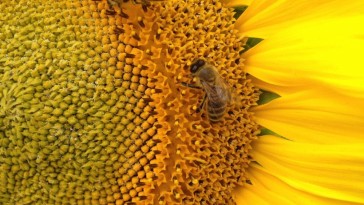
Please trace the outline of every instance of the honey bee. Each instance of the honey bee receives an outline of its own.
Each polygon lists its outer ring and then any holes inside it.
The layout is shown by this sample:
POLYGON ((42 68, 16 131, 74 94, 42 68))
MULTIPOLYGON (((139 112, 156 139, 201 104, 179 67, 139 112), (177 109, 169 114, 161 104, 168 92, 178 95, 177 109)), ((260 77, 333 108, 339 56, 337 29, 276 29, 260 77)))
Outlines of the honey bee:
POLYGON ((196 77, 198 81, 197 85, 193 84, 181 83, 187 87, 196 88, 202 88, 205 92, 203 100, 197 111, 201 111, 207 103, 207 109, 208 117, 211 122, 217 122, 221 120, 227 109, 227 107, 230 103, 231 99, 231 92, 227 84, 224 80, 220 75, 215 67, 207 62, 201 59, 197 59, 192 62, 190 67, 190 71, 193 77, 196 77))

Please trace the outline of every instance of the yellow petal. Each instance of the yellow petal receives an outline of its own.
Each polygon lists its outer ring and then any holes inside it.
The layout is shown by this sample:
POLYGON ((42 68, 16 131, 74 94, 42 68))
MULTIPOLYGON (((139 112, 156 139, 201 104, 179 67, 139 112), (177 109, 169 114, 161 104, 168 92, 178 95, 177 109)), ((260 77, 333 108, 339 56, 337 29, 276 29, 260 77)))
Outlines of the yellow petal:
POLYGON ((295 141, 308 142, 327 143, 329 144, 343 142, 364 142, 364 107, 362 101, 352 98, 343 96, 337 93, 331 92, 328 90, 317 90, 310 91, 299 92, 281 97, 263 105, 259 106, 254 109, 258 123, 278 134, 295 141))
MULTIPOLYGON (((294 205, 296 204, 285 197, 289 196, 294 190, 287 189, 285 191, 282 187, 282 182, 276 182, 279 181, 268 173, 256 168, 254 166, 249 169, 249 177, 253 184, 251 185, 247 184, 247 185, 243 187, 239 187, 234 190, 234 198, 237 204, 240 205, 250 204, 265 205, 277 204, 282 205, 294 205), (267 188, 264 184, 265 182, 272 186, 267 188), (284 191, 281 193, 279 192, 284 191)), ((302 197, 303 195, 298 196, 302 197)))
POLYGON ((249 171, 250 175, 249 175, 253 185, 246 185, 246 186, 237 188, 234 193, 235 195, 235 199, 238 205, 252 204, 267 205, 277 204, 282 205, 306 205, 310 204, 321 205, 348 205, 363 204, 361 203, 354 203, 318 196, 305 191, 303 191, 294 187, 277 177, 268 170, 263 168, 258 165, 253 165, 249 171))
POLYGON ((282 86, 268 83, 268 82, 261 80, 253 76, 250 76, 251 79, 253 84, 257 87, 263 90, 269 91, 277 94, 281 96, 290 94, 295 93, 300 90, 306 90, 313 89, 316 87, 308 85, 300 86, 282 86))
POLYGON ((224 6, 230 7, 234 7, 246 5, 250 5, 253 0, 222 0, 222 2, 226 5, 224 6))
MULTIPOLYGON (((264 192, 280 193, 286 198, 296 203, 293 204, 340 204, 340 202, 364 203, 364 180, 363 176, 364 170, 364 144, 334 144, 330 145, 303 143, 295 142, 272 136, 262 136, 253 146, 252 156, 262 166, 256 165, 250 170, 252 178, 251 179, 253 186, 246 189, 264 195, 264 192), (259 190, 255 189, 259 186, 259 190), (305 203, 310 201, 312 203, 305 203)), ((245 186, 244 189, 241 193, 245 193, 245 186)))
POLYGON ((293 26, 277 33, 268 39, 264 40, 256 46, 248 51, 244 54, 247 72, 261 80, 274 85, 283 86, 304 86, 327 87, 352 96, 364 98, 364 73, 362 70, 364 63, 362 56, 362 49, 364 46, 364 27, 359 26, 364 20, 364 16, 358 16, 320 21, 313 23, 302 24, 299 26, 293 26))
POLYGON ((358 0, 353 0, 349 2, 338 0, 320 0, 316 1, 298 0, 294 1, 286 0, 272 1, 274 0, 254 0, 248 8, 238 20, 236 26, 240 30, 242 35, 252 37, 268 38, 279 30, 304 22, 315 22, 320 18, 329 18, 345 16, 353 16, 362 13, 364 8, 364 1, 358 0))

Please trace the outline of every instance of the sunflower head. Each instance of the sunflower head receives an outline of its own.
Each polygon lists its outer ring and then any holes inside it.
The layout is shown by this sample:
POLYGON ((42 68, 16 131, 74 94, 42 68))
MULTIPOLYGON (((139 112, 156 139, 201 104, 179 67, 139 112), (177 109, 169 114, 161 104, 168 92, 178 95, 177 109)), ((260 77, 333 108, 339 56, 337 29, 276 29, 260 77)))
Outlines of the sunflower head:
POLYGON ((260 131, 249 108, 255 105, 258 98, 258 89, 254 87, 244 71, 244 65, 240 53, 243 47, 234 28, 234 12, 217 0, 201 1, 193 0, 181 1, 143 2, 89 1, 52 1, 28 3, 8 1, 0 4, 7 15, 2 17, 0 62, 3 68, 0 74, 2 84, 1 91, 0 123, 1 167, 2 172, 0 180, 2 200, 7 203, 55 203, 67 201, 71 203, 124 204, 128 202, 152 204, 191 203, 209 204, 234 203, 231 195, 234 188, 246 182, 245 170, 248 166, 250 145, 260 131), (229 106, 221 121, 211 124, 206 111, 196 112, 206 90, 186 88, 183 83, 193 84, 190 67, 194 59, 202 59, 216 68, 220 78, 224 80, 235 97, 239 98, 239 103, 229 106))

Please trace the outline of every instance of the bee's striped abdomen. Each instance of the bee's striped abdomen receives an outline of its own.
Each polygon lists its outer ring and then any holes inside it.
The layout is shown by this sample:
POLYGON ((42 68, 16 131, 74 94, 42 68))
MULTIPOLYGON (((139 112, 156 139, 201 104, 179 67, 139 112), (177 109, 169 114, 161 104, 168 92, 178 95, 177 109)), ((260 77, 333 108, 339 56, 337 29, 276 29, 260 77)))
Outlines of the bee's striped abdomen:
POLYGON ((212 122, 217 122, 221 120, 225 112, 227 106, 227 102, 222 100, 217 96, 214 96, 210 95, 208 99, 207 105, 207 109, 209 120, 212 122))

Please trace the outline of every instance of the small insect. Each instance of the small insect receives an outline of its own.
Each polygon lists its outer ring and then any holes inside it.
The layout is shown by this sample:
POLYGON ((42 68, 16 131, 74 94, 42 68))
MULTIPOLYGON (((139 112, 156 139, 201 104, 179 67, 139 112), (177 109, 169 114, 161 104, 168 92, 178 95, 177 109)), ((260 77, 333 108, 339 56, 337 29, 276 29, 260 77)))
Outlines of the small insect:
POLYGON ((197 59, 192 62, 190 67, 190 71, 193 77, 196 77, 198 81, 197 85, 193 84, 181 83, 187 87, 196 88, 202 88, 205 92, 203 100, 197 111, 199 111, 203 109, 207 102, 207 109, 208 117, 211 122, 217 122, 221 120, 226 111, 227 107, 230 103, 231 99, 231 93, 230 89, 223 79, 219 74, 216 68, 212 65, 205 61, 201 59, 197 59))
MULTIPOLYGON (((130 1, 134 4, 138 4, 141 5, 144 11, 147 12, 148 8, 151 6, 151 2, 156 2, 163 1, 165 0, 108 0, 106 1, 110 8, 107 11, 106 9, 106 14, 109 15, 115 15, 116 13, 116 12, 113 7, 116 6, 118 6, 121 7, 123 3, 124 4, 130 1)), ((125 13, 121 10, 120 13, 121 17, 128 18, 129 18, 129 15, 125 13)), ((96 1, 101 1, 99 0, 93 0, 96 1)))

